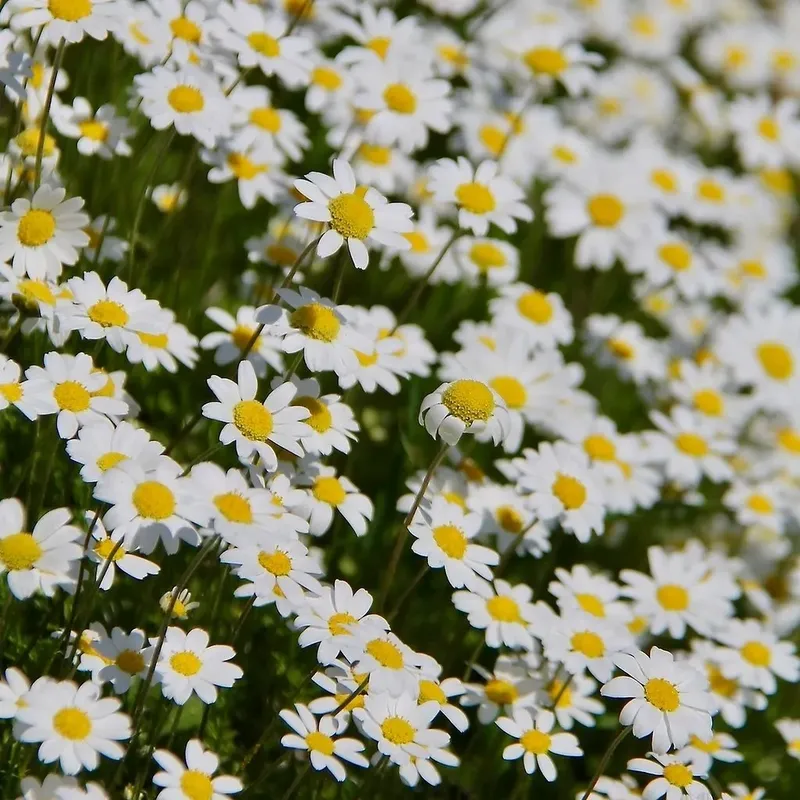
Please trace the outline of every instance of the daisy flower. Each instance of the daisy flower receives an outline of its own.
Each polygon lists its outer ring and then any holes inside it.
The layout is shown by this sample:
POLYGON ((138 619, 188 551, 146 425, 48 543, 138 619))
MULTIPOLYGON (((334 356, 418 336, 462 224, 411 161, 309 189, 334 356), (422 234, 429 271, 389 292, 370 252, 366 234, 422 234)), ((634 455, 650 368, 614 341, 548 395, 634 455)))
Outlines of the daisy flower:
POLYGON ((458 589, 463 587, 472 588, 484 580, 491 581, 493 576, 490 567, 499 563, 499 554, 489 548, 475 544, 471 541, 479 532, 482 522, 481 515, 474 513, 466 513, 458 506, 450 503, 441 497, 436 497, 426 513, 427 521, 418 517, 408 528, 415 540, 412 545, 413 552, 426 558, 429 566, 435 569, 444 567, 447 579, 451 586, 458 589))
POLYGON ((100 698, 100 688, 89 681, 79 686, 71 681, 48 680, 34 684, 26 697, 26 706, 18 711, 19 740, 26 743, 40 743, 38 759, 46 764, 59 761, 61 771, 68 775, 75 775, 83 769, 93 770, 99 766, 99 755, 118 761, 125 752, 119 742, 131 736, 130 718, 119 711, 120 701, 110 698, 100 698))
POLYGON ((411 207, 403 203, 389 203, 383 195, 373 188, 358 187, 351 165, 343 159, 333 159, 333 177, 317 172, 310 173, 303 179, 295 181, 296 190, 309 200, 295 207, 295 213, 301 218, 328 224, 328 230, 324 233, 317 246, 317 254, 324 259, 337 251, 346 243, 354 264, 359 269, 366 269, 370 255, 364 242, 368 238, 380 244, 399 250, 410 249, 410 244, 401 234, 412 230, 411 218, 413 214, 411 207))
POLYGON ((568 730, 572 728, 574 721, 589 728, 595 726, 595 717, 603 714, 605 707, 595 696, 597 685, 595 681, 584 675, 573 675, 565 681, 554 678, 547 686, 547 691, 544 695, 553 712, 560 727, 568 730))
POLYGON ((99 638, 93 645, 97 653, 106 663, 92 678, 100 683, 110 682, 116 694, 122 694, 129 689, 135 677, 145 679, 149 666, 142 654, 147 641, 143 631, 136 629, 126 634, 121 628, 115 627, 108 636, 99 638))
POLYGON ((43 392, 26 393, 27 383, 21 380, 21 370, 20 365, 0 353, 0 412, 13 405, 30 420, 35 420, 39 414, 47 409, 47 402, 43 392))
POLYGON ((730 124, 736 138, 736 142, 740 157, 745 167, 752 170, 762 167, 775 169, 783 166, 794 157, 800 137, 800 124, 798 120, 798 107, 796 102, 789 98, 784 98, 774 104, 767 95, 762 94, 755 97, 740 96, 735 99, 729 110, 730 124))
POLYGON ((89 237, 84 230, 90 221, 89 216, 79 210, 84 206, 83 198, 65 199, 67 190, 43 184, 36 191, 31 200, 19 198, 11 204, 11 209, 0 214, 0 261, 9 261, 16 275, 26 274, 33 279, 40 280, 45 278, 56 280, 61 273, 63 265, 72 265, 78 260, 78 249, 89 244, 89 237))
POLYGON ((217 138, 228 136, 230 131, 230 117, 227 112, 228 100, 223 94, 216 77, 198 67, 192 65, 176 68, 158 65, 149 72, 134 77, 134 85, 137 93, 141 98, 141 108, 156 130, 163 130, 173 125, 178 134, 192 136, 208 148, 213 147, 217 138))
POLYGON ((75 97, 71 106, 64 105, 54 108, 53 121, 60 133, 70 138, 77 139, 77 151, 84 156, 98 155, 105 160, 111 160, 115 155, 130 156, 132 151, 126 140, 135 132, 125 118, 117 115, 113 105, 107 104, 100 107, 94 112, 88 100, 82 97, 75 97))
POLYGON ((68 524, 72 515, 67 508, 53 509, 39 519, 31 532, 25 531, 25 509, 17 498, 0 499, 0 575, 6 572, 9 590, 19 600, 26 600, 39 590, 51 598, 58 586, 66 587, 73 584, 72 567, 82 556, 82 549, 77 541, 82 535, 80 529, 68 524))
POLYGON ((561 296, 556 293, 546 293, 538 290, 525 283, 516 283, 500 288, 498 297, 492 299, 489 306, 493 319, 498 321, 521 332, 526 342, 532 347, 551 348, 558 345, 567 345, 573 341, 574 331, 571 314, 566 309, 561 296))
MULTIPOLYGON (((775 721, 775 726, 779 733, 786 743, 788 754, 799 760, 800 760, 800 720, 785 718, 775 721)), ((8 674, 10 670, 6 671, 6 678, 8 681, 8 674)), ((22 684, 18 685, 21 689, 22 684)))
POLYGON ((732 735, 724 733, 714 733, 710 739, 702 739, 696 736, 691 736, 688 744, 676 754, 679 758, 687 762, 692 762, 697 768, 699 772, 705 773, 711 770, 713 763, 717 761, 724 763, 735 763, 743 760, 743 755, 736 750, 737 743, 732 735))
POLYGON ((706 772, 695 763, 680 755, 661 755, 653 752, 651 759, 635 758, 628 762, 627 768, 632 771, 656 776, 644 789, 642 795, 655 800, 665 795, 667 800, 679 800, 685 796, 693 800, 711 800, 712 795, 705 785, 696 780, 697 777, 705 777, 706 772))
POLYGON ((80 427, 101 421, 105 415, 126 415, 130 409, 127 403, 104 395, 103 390, 108 380, 107 376, 94 368, 92 358, 83 352, 76 355, 62 354, 54 351, 44 355, 44 367, 33 366, 26 369, 26 388, 37 395, 37 403, 41 401, 41 414, 57 414, 57 428, 59 436, 65 439, 73 438, 80 427))
POLYGON ((20 30, 42 26, 43 41, 55 46, 63 39, 70 43, 81 42, 86 34, 97 40, 104 40, 110 30, 116 28, 121 10, 117 0, 29 0, 13 18, 13 28, 20 30))
POLYGON ((225 423, 218 440, 225 445, 235 443, 237 454, 241 459, 250 459, 255 452, 269 473, 277 469, 278 461, 273 444, 299 456, 303 456, 303 450, 299 442, 309 429, 302 421, 310 415, 307 408, 289 405, 297 392, 295 385, 288 382, 273 390, 263 402, 256 401, 258 382, 252 364, 248 361, 239 362, 237 382, 215 376, 210 377, 207 382, 218 401, 204 404, 202 412, 205 417, 225 423))
POLYGON ((173 605, 172 599, 178 587, 172 587, 174 588, 167 592, 159 598, 159 606, 164 613, 167 613, 172 604, 172 617, 183 620, 187 619, 190 613, 201 606, 199 602, 190 600, 192 597, 191 592, 185 589, 179 592, 173 605))
MULTIPOLYGON (((184 705, 194 693, 203 704, 213 704, 218 697, 217 687, 230 688, 243 674, 242 669, 229 661, 236 655, 234 649, 226 645, 209 645, 209 635, 202 629, 196 628, 187 633, 176 627, 168 627, 155 672, 161 685, 163 696, 179 705, 184 705)), ((157 638, 150 638, 151 646, 143 651, 143 656, 148 663, 154 656, 157 638)))
POLYGON ((442 383, 437 390, 427 395, 422 401, 418 420, 434 438, 440 438, 442 442, 452 446, 456 445, 464 433, 475 434, 479 441, 491 439, 496 446, 509 435, 509 414, 504 401, 496 391, 482 381, 470 379, 461 379, 446 383, 442 383))
POLYGON ((124 542, 125 532, 118 530, 109 536, 100 518, 96 519, 93 512, 86 512, 85 517, 86 524, 90 527, 93 540, 87 554, 88 558, 97 564, 96 573, 97 579, 104 572, 104 576, 98 588, 104 591, 110 589, 113 584, 117 569, 136 580, 142 580, 148 576, 158 574, 160 570, 160 566, 126 549, 124 542))
POLYGON ((496 722, 497 726, 511 737, 518 740, 515 744, 509 745, 503 750, 503 759, 508 760, 523 759, 523 765, 526 773, 531 774, 538 768, 548 782, 553 782, 557 775, 556 767, 549 753, 574 757, 582 756, 583 752, 579 745, 578 740, 573 734, 562 732, 553 733, 555 722, 555 715, 550 710, 543 710, 533 713, 526 709, 519 709, 514 712, 512 717, 501 717, 496 722))
POLYGON ((324 716, 317 720, 305 705, 296 703, 294 712, 288 709, 281 710, 278 715, 295 732, 282 736, 281 743, 284 747, 308 751, 311 764, 316 771, 326 769, 340 782, 346 780, 346 772, 339 758, 361 767, 369 767, 369 762, 361 753, 364 749, 364 744, 357 739, 344 737, 337 738, 342 729, 338 721, 332 716, 324 716))
POLYGON ((169 214, 181 210, 185 205, 188 199, 188 191, 178 183, 171 184, 163 184, 153 187, 149 195, 156 207, 163 213, 169 214))
POLYGON ((461 705, 467 707, 478 705, 477 717, 480 723, 486 725, 494 721, 500 713, 511 714, 516 708, 533 707, 536 703, 537 682, 533 676, 531 666, 522 658, 517 656, 501 655, 497 658, 492 673, 476 663, 473 668, 485 682, 464 684, 465 692, 461 700, 461 705))
POLYGON ((424 677, 420 681, 418 699, 418 703, 435 702, 439 707, 439 711, 458 731, 463 732, 469 728, 469 721, 465 713, 459 708, 450 702, 450 698, 461 697, 465 694, 466 690, 465 686, 461 680, 455 677, 439 680, 442 670, 442 666, 437 664, 428 671, 427 667, 423 668, 424 677))
POLYGON ((498 648, 502 645, 513 648, 520 648, 531 651, 534 646, 533 638, 528 627, 534 622, 536 614, 534 607, 530 602, 532 591, 525 583, 514 586, 497 578, 492 586, 484 583, 476 584, 472 591, 459 591, 454 593, 452 597, 453 604, 458 610, 468 614, 468 623, 475 628, 485 630, 486 643, 489 647, 498 648))
POLYGON ((12 667, 5 670, 4 680, 0 680, 0 719, 12 719, 16 717, 18 711, 26 706, 26 698, 30 688, 30 683, 24 674, 18 669, 12 667))
POLYGON ((186 745, 184 762, 167 750, 159 749, 153 753, 153 758, 161 769, 153 777, 152 781, 157 787, 162 787, 157 796, 157 800, 190 800, 207 797, 211 800, 226 800, 231 795, 241 792, 244 787, 238 778, 228 775, 219 775, 213 777, 219 766, 219 759, 212 751, 204 749, 200 739, 190 739, 186 745))
POLYGON ((337 476, 335 468, 316 464, 313 468, 300 474, 297 479, 298 486, 308 486, 309 489, 304 500, 295 507, 295 511, 309 520, 309 532, 315 536, 322 536, 330 527, 336 510, 345 518, 357 536, 365 536, 374 513, 373 502, 364 494, 346 476, 337 476))
POLYGON ((365 677, 369 676, 370 695, 379 697, 386 693, 392 697, 407 698, 416 697, 421 676, 419 668, 427 656, 423 657, 412 650, 390 631, 379 633, 375 630, 367 629, 360 635, 355 631, 346 642, 341 643, 345 656, 352 662, 356 662, 355 672, 365 677))
POLYGON ((603 619, 624 619, 626 610, 625 604, 620 598, 621 591, 619 585, 601 574, 592 573, 584 564, 577 564, 569 571, 560 567, 555 569, 556 580, 549 583, 548 590, 556 599, 558 605, 561 610, 580 610, 592 616, 603 619))
POLYGON ((638 739, 652 734, 652 748, 658 753, 666 753, 671 747, 680 748, 686 745, 693 734, 705 740, 711 739, 711 702, 705 677, 689 664, 676 662, 672 653, 652 646, 649 656, 638 650, 618 654, 614 659, 616 666, 628 675, 612 679, 601 688, 603 697, 633 698, 624 706, 620 715, 620 725, 633 725, 633 733, 638 739))
POLYGON ((491 223, 510 235, 517 230, 517 219, 530 222, 533 218, 533 211, 524 201, 524 193, 514 182, 500 173, 498 165, 491 161, 484 161, 476 169, 462 156, 457 161, 447 158, 440 159, 430 169, 429 189, 436 204, 455 204, 458 210, 458 220, 460 228, 472 230, 476 236, 486 236, 491 223))

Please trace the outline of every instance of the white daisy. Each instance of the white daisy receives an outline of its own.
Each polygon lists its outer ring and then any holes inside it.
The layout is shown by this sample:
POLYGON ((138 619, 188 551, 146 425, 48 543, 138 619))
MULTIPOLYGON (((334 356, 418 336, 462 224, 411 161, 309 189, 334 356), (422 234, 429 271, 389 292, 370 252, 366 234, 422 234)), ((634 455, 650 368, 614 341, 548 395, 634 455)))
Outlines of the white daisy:
POLYGON ((241 792, 244 787, 238 778, 228 775, 214 775, 219 765, 219 759, 212 751, 204 749, 200 740, 192 739, 187 742, 185 750, 185 763, 165 749, 157 749, 153 754, 153 758, 162 769, 153 776, 153 782, 157 787, 162 787, 157 796, 157 800, 192 800, 206 797, 210 800, 226 800, 231 795, 241 792))

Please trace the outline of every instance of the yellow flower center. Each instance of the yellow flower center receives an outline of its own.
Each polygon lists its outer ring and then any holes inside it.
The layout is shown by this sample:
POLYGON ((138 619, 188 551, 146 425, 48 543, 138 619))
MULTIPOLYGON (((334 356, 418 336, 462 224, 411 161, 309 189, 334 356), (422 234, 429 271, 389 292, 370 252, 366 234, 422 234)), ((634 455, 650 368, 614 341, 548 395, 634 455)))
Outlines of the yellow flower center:
POLYGON ((467 507, 466 502, 463 496, 455 492, 451 491, 445 491, 441 493, 442 498, 448 502, 457 505, 462 508, 466 510, 467 507))
POLYGON ((591 434, 584 440, 583 445, 584 450, 592 459, 600 461, 613 461, 616 456, 616 448, 613 442, 605 436, 598 434, 591 434))
POLYGON ((569 686, 565 686, 563 682, 558 680, 553 680, 548 690, 551 700, 555 702, 557 697, 558 699, 554 707, 561 708, 569 708, 572 704, 572 698, 569 686))
POLYGON ((366 47, 371 50, 382 59, 385 59, 392 41, 390 37, 384 37, 374 37, 366 43, 366 47))
POLYGON ((94 141, 105 142, 108 137, 108 126, 104 123, 98 122, 94 120, 90 120, 79 123, 79 128, 82 137, 90 139, 94 141))
POLYGON ((724 58, 726 67, 732 70, 737 70, 743 67, 749 62, 750 58, 749 52, 743 46, 732 44, 727 47, 724 58))
POLYGON ((414 741, 416 731, 409 722, 400 717, 392 716, 386 718, 381 725, 381 731, 384 738, 396 745, 407 745, 414 741))
POLYGON ((410 90, 408 86, 402 83, 389 84, 382 94, 388 108, 393 111, 400 114, 412 114, 416 111, 417 105, 417 100, 415 94, 410 90))
POLYGON ((493 619, 499 622, 514 623, 522 623, 522 619, 517 602, 512 597, 501 595, 496 595, 487 600, 486 607, 488 612, 493 619))
POLYGON ((433 536, 434 540, 441 550, 450 558, 459 559, 463 558, 469 541, 460 529, 453 525, 448 524, 438 526, 433 529, 433 536))
POLYGON ((366 646, 365 651, 377 661, 382 666, 389 669, 398 670, 403 668, 404 662, 403 656, 400 650, 391 642, 381 639, 373 639, 366 646))
POLYGON ((672 173, 665 169, 656 169, 651 172, 650 177, 652 183, 666 193, 673 194, 677 192, 679 187, 677 180, 672 173))
POLYGON ((254 108, 250 113, 249 118, 251 123, 270 133, 274 134, 278 133, 281 128, 282 123, 280 115, 274 108, 268 107, 254 108))
POLYGON ((678 449, 682 452, 693 457, 702 457, 708 454, 709 450, 707 442, 702 437, 697 434, 688 432, 682 432, 676 436, 675 443, 678 449))
POLYGON ((494 125, 485 125, 480 128, 479 135, 479 139, 490 153, 496 157, 501 153, 508 137, 508 134, 500 128, 494 125))
POLYGON ((771 514, 774 510, 774 506, 769 497, 759 493, 755 493, 750 496, 747 501, 747 507, 754 512, 761 514, 771 514))
POLYGON ((196 770, 187 770, 181 775, 180 782, 180 788, 183 794, 187 796, 190 800, 212 800, 214 793, 212 782, 209 776, 196 770))
POLYGON ((664 766, 663 774, 665 779, 672 785, 680 788, 684 788, 690 785, 693 780, 693 775, 691 770, 684 764, 675 763, 664 766))
POLYGON ((234 176, 239 180, 252 180, 268 170, 267 165, 255 163, 244 154, 234 152, 227 156, 227 164, 234 176))
POLYGON ((696 391, 693 397, 693 402, 696 409, 701 412, 709 416, 721 416, 724 411, 724 401, 718 392, 710 389, 696 391))
POLYGON ((635 350, 630 343, 620 338, 610 338, 607 343, 608 348, 613 355, 623 360, 630 360, 635 354, 635 350))
POLYGON ((673 684, 666 680, 661 678, 650 678, 644 686, 644 691, 645 699, 652 705, 660 711, 665 712, 674 712, 679 708, 680 702, 679 692, 673 684))
POLYGON ((174 654, 170 657, 170 665, 173 670, 181 675, 188 677, 196 675, 202 669, 202 663, 196 654, 190 651, 182 651, 174 654))
POLYGON ((781 169, 763 169, 759 175, 762 184, 769 190, 776 194, 785 195, 792 193, 793 189, 793 182, 791 174, 787 170, 781 169))
POLYGON ((139 652, 129 649, 125 649, 119 653, 115 661, 116 666, 124 672, 131 675, 135 675, 141 672, 145 666, 145 660, 139 652))
POLYGON ((318 433, 324 433, 332 427, 333 423, 332 415, 326 404, 316 398, 306 396, 297 399, 292 402, 292 406, 300 406, 305 408, 310 412, 310 416, 303 421, 318 433))
POLYGON ((582 610, 596 617, 602 618, 606 616, 605 608, 603 602, 596 595, 585 593, 579 593, 574 597, 582 610))
POLYGON ((588 201, 587 206, 587 210, 593 224, 602 227, 613 227, 617 225, 624 215, 625 211, 624 205, 616 196, 611 194, 602 193, 593 196, 588 201))
POLYGON ((747 641, 740 649, 742 657, 749 663, 754 666, 762 668, 770 666, 771 661, 771 652, 769 648, 760 642, 756 641, 747 641))
POLYGON ((392 159, 392 150, 387 147, 365 143, 359 147, 358 155, 365 161, 376 166, 386 166, 390 164, 392 159))
POLYGON ((437 51, 440 57, 446 61, 461 69, 468 66, 470 60, 468 55, 460 48, 454 45, 443 44, 437 47, 437 51))
POLYGON ((356 356, 359 363, 362 367, 367 367, 375 365, 378 361, 378 355, 376 350, 371 353, 364 353, 360 351, 355 351, 356 356))
POLYGON ((697 187, 697 196, 705 201, 717 204, 722 203, 725 199, 725 189, 720 183, 710 178, 699 180, 697 187))
POLYGON ((771 141, 777 141, 780 135, 780 129, 778 123, 772 117, 763 117, 759 122, 757 128, 759 135, 764 138, 771 141))
POLYGON ((343 83, 342 77, 337 72, 330 68, 326 67, 317 67, 312 71, 311 78, 312 83, 321 87, 328 91, 334 91, 339 89, 343 83))
POLYGON ((604 657, 605 652, 605 646, 602 638, 594 632, 588 631, 583 631, 572 634, 571 641, 571 645, 574 650, 591 659, 604 657))
POLYGON ((79 741, 84 740, 90 735, 92 728, 92 723, 90 718, 86 712, 81 709, 73 707, 68 707, 59 710, 53 717, 53 726, 56 732, 63 738, 72 741, 79 741))
POLYGON ((496 200, 490 189, 486 185, 475 182, 471 182, 458 185, 455 191, 456 199, 459 205, 470 213, 481 215, 491 213, 496 207, 496 200))
POLYGON ((86 410, 90 407, 91 396, 84 386, 76 381, 66 381, 56 385, 53 390, 53 396, 59 408, 59 409, 78 413, 86 410))
POLYGON ((402 234, 401 234, 409 243, 411 246, 411 252, 420 254, 421 253, 428 253, 431 249, 429 241, 426 235, 419 231, 414 231, 402 234))
POLYGON ((448 386, 442 394, 442 402, 451 413, 469 426, 478 421, 487 422, 494 412, 495 406, 494 398, 488 386, 480 381, 464 379, 453 382, 448 386))
MULTIPOLYGON (((40 129, 37 127, 27 129, 18 135, 15 140, 16 143, 25 157, 31 158, 37 155, 38 148, 40 137, 40 129)), ((43 148, 43 157, 49 157, 54 153, 56 144, 54 138, 48 134, 45 134, 45 140, 43 148)))
POLYGON ((268 261, 278 265, 278 266, 291 267, 299 254, 295 249, 284 245, 276 244, 271 244, 266 247, 264 253, 268 261))
POLYGON ((313 731, 305 737, 305 741, 310 751, 317 751, 322 753, 327 756, 333 755, 334 749, 334 742, 331 737, 317 731, 313 731))
POLYGON ((19 532, 0 539, 0 560, 9 571, 28 570, 34 566, 44 551, 31 533, 19 532))
POLYGON ((318 501, 334 506, 338 506, 346 500, 346 492, 338 478, 331 476, 323 476, 315 479, 312 489, 312 493, 318 501))
POLYGON ((277 577, 284 577, 290 574, 292 567, 292 562, 289 556, 281 550, 276 550, 270 553, 263 551, 259 552, 258 561, 261 567, 266 571, 277 577))
POLYGON ((544 75, 554 77, 559 75, 569 66, 569 62, 561 51, 553 47, 541 46, 530 49, 523 54, 523 61, 532 72, 537 75, 544 75))
POLYGON ((793 356, 787 347, 780 343, 776 342, 765 342, 756 347, 756 353, 762 367, 769 377, 775 380, 784 381, 791 377, 793 373, 793 356))
POLYGON ((349 626, 356 623, 358 619, 346 612, 339 612, 332 615, 328 618, 328 629, 332 636, 341 636, 349 634, 350 630, 349 626))
POLYGON ((129 315, 126 310, 121 304, 114 301, 106 300, 101 300, 89 307, 87 314, 89 319, 105 328, 114 326, 121 327, 125 326, 129 320, 129 315))
POLYGON ((534 729, 525 732, 520 738, 520 742, 527 752, 537 755, 542 755, 548 752, 550 748, 551 740, 550 735, 534 729))
POLYGON ((276 58, 281 54, 280 42, 270 35, 263 32, 253 32, 247 36, 248 44, 257 52, 261 55, 268 58, 276 58))
POLYGON ((509 705, 517 699, 519 694, 515 686, 508 681, 501 679, 492 679, 486 685, 484 689, 487 698, 492 702, 498 705, 509 705))
POLYGON ((443 705, 447 705, 447 698, 440 686, 436 682, 429 680, 420 680, 418 702, 421 704, 429 701, 433 701, 443 705))
POLYGON ((692 747, 696 748, 706 753, 713 754, 718 752, 721 748, 721 746, 717 739, 713 737, 706 742, 695 735, 691 735, 689 743, 692 747))
POLYGON ((752 259, 746 259, 739 264, 739 268, 742 274, 749 278, 762 280, 767 277, 768 273, 765 267, 760 261, 752 259))
POLYGON ((708 665, 707 672, 710 689, 713 692, 727 698, 733 697, 738 689, 738 684, 736 680, 725 677, 718 667, 712 665, 708 665))
POLYGON ((510 409, 518 409, 523 408, 527 400, 527 393, 521 382, 516 378, 509 376, 499 376, 489 381, 490 386, 500 395, 510 409))
POLYGON ((167 486, 157 481, 144 481, 135 488, 132 497, 133 504, 140 516, 147 519, 160 520, 168 519, 175 512, 176 500, 174 494, 167 486))
POLYGON ((236 492, 227 492, 214 497, 213 502, 220 513, 230 522, 236 523, 249 524, 253 522, 253 515, 251 506, 249 500, 236 492))
POLYGON ((189 85, 181 84, 172 88, 168 94, 168 101, 171 107, 176 111, 183 114, 195 113, 203 110, 205 103, 202 93, 197 89, 189 85))
POLYGON ((686 270, 691 266, 692 258, 690 249, 681 243, 669 243, 659 247, 658 253, 660 258, 672 269, 677 272, 681 272, 686 270))
POLYGON ((777 434, 777 440, 781 447, 794 454, 800 454, 800 432, 794 430, 790 428, 783 428, 777 434))
POLYGON ((667 611, 684 611, 689 607, 690 599, 689 593, 684 587, 674 584, 666 584, 659 587, 656 591, 656 597, 660 605, 667 611))
POLYGON ((174 37, 181 39, 194 44, 199 44, 202 37, 202 30, 192 21, 184 16, 180 16, 170 21, 170 28, 174 37))
POLYGON ((47 5, 49 11, 54 18, 68 22, 76 22, 88 16, 92 13, 92 4, 91 0, 48 0, 47 5))
POLYGON ((328 207, 331 217, 330 226, 345 238, 355 238, 361 240, 365 239, 373 229, 375 222, 375 218, 373 210, 363 197, 363 192, 357 192, 341 194, 329 201, 328 207))
POLYGON ((33 308, 36 308, 38 303, 43 303, 50 306, 54 306, 56 302, 56 298, 51 289, 46 282, 39 280, 32 280, 26 279, 18 282, 17 288, 24 301, 33 308))
POLYGON ((561 473, 557 473, 557 476, 552 486, 552 492, 562 503, 567 510, 573 510, 581 508, 584 504, 586 500, 587 494, 585 486, 577 479, 571 476, 561 473))
POLYGON ((93 550, 98 556, 106 562, 113 553, 113 563, 120 560, 127 554, 124 546, 116 547, 116 544, 109 536, 95 543, 93 550))
POLYGON ((7 402, 12 403, 18 402, 23 397, 23 391, 21 385, 18 383, 9 383, 5 384, 0 384, 0 394, 7 402))
POLYGON ((520 295, 516 304, 520 314, 535 324, 546 324, 553 318, 553 307, 545 293, 534 290, 520 295))
POLYGON ((506 265, 507 261, 504 252, 496 245, 490 242, 480 242, 473 245, 470 250, 470 258, 478 267, 481 272, 488 273, 491 269, 500 268, 506 265))
POLYGON ((234 407, 232 415, 234 425, 248 440, 266 442, 273 430, 273 418, 271 412, 262 404, 255 400, 239 401, 234 407))
POLYGON ((40 209, 30 209, 19 221, 17 235, 21 244, 26 247, 39 247, 49 242, 56 232, 56 222, 52 212, 40 209))
POLYGON ((522 532, 524 524, 524 520, 521 514, 514 508, 508 505, 504 505, 497 508, 496 513, 497 520, 501 527, 506 531, 513 534, 518 534, 522 532))

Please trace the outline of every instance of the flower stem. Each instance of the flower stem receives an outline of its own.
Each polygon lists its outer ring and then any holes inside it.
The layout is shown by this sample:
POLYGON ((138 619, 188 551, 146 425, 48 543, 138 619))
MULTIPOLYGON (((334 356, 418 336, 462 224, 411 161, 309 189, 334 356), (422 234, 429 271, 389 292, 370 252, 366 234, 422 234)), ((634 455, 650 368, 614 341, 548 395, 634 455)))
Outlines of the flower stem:
POLYGON ((603 755, 596 771, 589 785, 582 796, 580 800, 587 800, 598 781, 603 774, 613 754, 619 745, 623 740, 631 731, 633 727, 629 726, 622 729, 618 735, 613 740, 603 755))
POLYGON ((57 77, 63 57, 66 45, 66 39, 62 37, 57 47, 52 69, 51 75, 40 125, 35 162, 34 179, 34 194, 39 187, 41 182, 42 163, 44 150, 46 130, 49 119, 57 77))

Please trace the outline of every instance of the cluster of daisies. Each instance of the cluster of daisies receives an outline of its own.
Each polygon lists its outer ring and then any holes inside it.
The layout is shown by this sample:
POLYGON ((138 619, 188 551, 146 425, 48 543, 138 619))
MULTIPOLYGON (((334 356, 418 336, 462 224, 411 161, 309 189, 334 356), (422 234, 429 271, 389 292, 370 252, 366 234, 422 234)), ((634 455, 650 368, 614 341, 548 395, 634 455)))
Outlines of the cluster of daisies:
POLYGON ((469 736, 470 760, 491 760, 487 728, 503 740, 502 760, 519 761, 520 797, 531 780, 555 781, 588 755, 606 771, 574 783, 582 800, 760 799, 765 791, 731 780, 726 765, 745 759, 734 732, 767 714, 773 749, 800 759, 800 721, 779 698, 799 680, 800 562, 794 542, 800 527, 800 314, 790 297, 797 284, 795 175, 800 164, 800 4, 749 0, 424 0, 406 17, 381 0, 6 0, 0 3, 0 69, 6 146, 0 158, 0 432, 29 437, 31 465, 21 475, 0 469, 0 720, 0 793, 24 799, 219 800, 286 781, 288 797, 305 795, 310 767, 366 796, 396 773, 405 785, 458 783, 460 744, 469 736), (199 282, 202 308, 184 308, 157 270, 145 219, 160 211, 158 243, 192 215, 192 172, 211 184, 236 183, 233 210, 262 231, 235 243, 239 262, 174 279, 199 282), (209 708, 264 678, 264 665, 248 657, 247 622, 262 616, 298 643, 287 659, 315 666, 291 697, 271 697, 260 740, 241 746, 233 732, 207 748, 209 708), (428 464, 406 477, 407 495, 367 495, 347 474, 366 437, 374 448, 420 442, 428 464), (94 156, 92 171, 135 165, 146 154, 148 178, 133 202, 93 209, 71 191, 73 165, 94 156), (166 423, 139 414, 150 373, 203 374, 207 393, 166 423), (129 85, 92 100, 73 93, 65 63, 97 65, 113 51, 109 72, 134 75, 129 85), (33 493, 38 451, 66 452, 72 474, 68 505, 33 493), (426 612, 452 638, 418 642, 405 605, 430 595, 426 612), (133 587, 150 628, 121 626, 120 586, 133 587), (190 153, 182 179, 158 185, 166 157, 180 144, 190 153), (383 273, 369 306, 348 303, 348 288, 383 273), (603 720, 607 752, 583 751, 581 731, 603 720), (395 395, 391 437, 369 407, 395 395), (352 555, 346 581, 328 556, 333 544, 352 555), (448 313, 420 324, 432 296, 445 297, 448 313), (364 537, 379 558, 378 576, 362 571, 364 537), (195 458, 181 456, 201 434, 215 443, 195 458), (183 708, 204 707, 184 743, 183 708), (226 637, 216 624, 220 605, 237 621, 226 637), (174 587, 158 598, 150 587, 163 572, 174 587), (627 768, 610 758, 629 733, 627 768), (403 296, 379 293, 395 281, 403 296))

